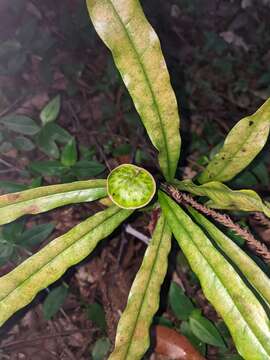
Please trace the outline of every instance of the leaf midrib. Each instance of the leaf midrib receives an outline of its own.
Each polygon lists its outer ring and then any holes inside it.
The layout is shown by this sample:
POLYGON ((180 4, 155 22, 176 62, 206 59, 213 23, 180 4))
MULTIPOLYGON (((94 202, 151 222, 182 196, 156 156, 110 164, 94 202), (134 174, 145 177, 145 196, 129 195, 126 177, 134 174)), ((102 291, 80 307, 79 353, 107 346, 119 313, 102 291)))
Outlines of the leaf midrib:
MULTIPOLYGON (((223 163, 224 165, 222 166, 220 171, 218 171, 218 177, 220 177, 225 170, 229 163, 234 162, 235 155, 236 156, 241 150, 241 149, 244 145, 248 141, 252 134, 254 130, 254 127, 253 129, 249 129, 251 130, 247 136, 239 145, 239 146, 236 151, 232 153, 231 157, 227 158, 227 160, 224 160, 223 163)), ((253 126, 257 129, 260 123, 259 124, 259 120, 255 126, 253 126)), ((227 153, 224 151, 225 143, 224 145, 221 153, 223 152, 227 153)), ((252 120, 252 117, 248 117, 247 119, 249 122, 251 118, 252 120)), ((212 180, 216 179, 214 178, 207 176, 212 180)), ((210 174, 209 170, 208 171, 210 174)))
MULTIPOLYGON (((264 345, 261 341, 261 339, 259 339, 257 334, 247 320, 246 320, 238 306, 236 305, 230 292, 223 283, 223 281, 221 280, 219 275, 214 271, 213 267, 207 260, 200 250, 197 244, 195 243, 187 230, 185 225, 181 221, 182 227, 188 237, 197 249, 208 265, 211 268, 214 275, 219 281, 221 284, 224 290, 225 290, 240 314, 242 318, 247 325, 248 327, 254 335, 258 342, 262 347, 262 348, 268 356, 269 354, 268 350, 265 349, 264 345)), ((174 210, 171 206, 166 199, 166 202, 174 216, 177 221, 178 221, 177 215, 175 214, 174 210)))
POLYGON ((152 97, 154 106, 155 106, 158 117, 159 120, 165 147, 166 158, 167 160, 168 174, 170 178, 173 178, 172 169, 171 170, 170 159, 170 154, 168 150, 168 145, 165 128, 164 128, 160 111, 156 97, 152 88, 151 83, 149 79, 143 63, 140 59, 139 53, 138 52, 127 29, 126 29, 125 25, 117 11, 112 1, 108 0, 108 1, 112 8, 114 13, 120 24, 127 38, 130 43, 139 64, 149 89, 152 97))
POLYGON ((9 203, 2 205, 0 203, 0 211, 4 208, 11 206, 16 205, 23 203, 29 202, 35 200, 41 199, 45 199, 50 197, 57 196, 65 195, 69 193, 76 192, 80 193, 84 191, 95 190, 105 189, 106 191, 106 186, 102 187, 101 186, 99 187, 87 188, 70 190, 62 191, 58 193, 48 194, 40 196, 38 194, 32 198, 30 199, 23 199, 16 202, 9 203))
MULTIPOLYGON (((211 183, 206 183, 204 184, 197 186, 202 188, 201 189, 206 189, 206 191, 213 192, 217 192, 226 195, 226 191, 230 196, 243 196, 247 198, 248 200, 253 201, 260 201, 263 205, 263 203, 262 199, 254 199, 253 195, 244 193, 241 191, 245 190, 254 191, 250 189, 231 190, 233 189, 228 188, 224 189, 225 190, 209 187, 211 183)), ((188 191, 192 193, 193 188, 194 190, 194 194, 198 196, 204 196, 204 195, 211 199, 211 198, 208 194, 204 193, 203 195, 201 194, 195 194, 196 189, 196 185, 191 184, 189 187, 189 185, 185 186, 177 185, 176 183, 176 186, 179 190, 184 191, 188 191)), ((259 196, 255 191, 254 193, 259 197, 259 196)), ((220 181, 220 184, 225 185, 221 183, 220 181)), ((198 189, 199 192, 201 190, 199 189, 198 189)))
MULTIPOLYGON (((38 273, 46 266, 48 265, 58 257, 68 250, 69 249, 76 243, 82 241, 85 236, 90 232, 91 232, 100 226, 104 226, 105 221, 106 222, 117 214, 124 209, 118 208, 116 212, 113 213, 113 214, 106 218, 106 220, 102 219, 101 220, 96 226, 89 230, 84 232, 80 237, 78 240, 76 240, 62 251, 57 254, 47 262, 37 269, 37 270, 24 280, 17 286, 8 293, 8 294, 4 296, 6 297, 0 298, 0 303, 4 301, 15 291, 19 288, 23 286, 25 282, 29 280, 38 273)), ((76 228, 76 227, 71 230, 71 231, 76 228)), ((63 235, 64 237, 67 233, 63 235)))
POLYGON ((135 324, 132 331, 131 335, 129 338, 130 341, 129 341, 127 349, 125 353, 125 358, 129 355, 129 351, 132 343, 132 339, 136 330, 139 319, 141 314, 142 308, 143 305, 146 298, 146 294, 148 294, 148 290, 150 282, 152 278, 152 276, 156 267, 158 257, 160 250, 161 245, 164 233, 164 230, 166 225, 166 221, 164 218, 164 223, 161 232, 159 242, 156 253, 157 254, 155 257, 154 262, 152 267, 147 281, 145 285, 146 292, 145 290, 142 299, 140 303, 140 308, 138 312, 135 320, 135 324))

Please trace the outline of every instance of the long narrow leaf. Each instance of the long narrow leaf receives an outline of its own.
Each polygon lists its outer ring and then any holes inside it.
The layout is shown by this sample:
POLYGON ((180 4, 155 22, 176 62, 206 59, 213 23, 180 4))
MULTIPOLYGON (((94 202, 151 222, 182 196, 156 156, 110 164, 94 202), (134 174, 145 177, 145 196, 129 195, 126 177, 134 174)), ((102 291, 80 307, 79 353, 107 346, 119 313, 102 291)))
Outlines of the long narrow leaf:
POLYGON ((171 244, 171 233, 165 220, 163 215, 161 215, 155 230, 151 241, 145 254, 143 262, 132 286, 129 296, 127 306, 121 317, 117 330, 115 350, 110 356, 110 360, 138 360, 142 358, 149 346, 149 330, 153 317, 159 306, 159 298, 160 288, 165 276, 167 269, 167 259, 171 244))
POLYGON ((247 189, 241 190, 232 190, 225 185, 219 182, 215 181, 211 182, 201 185, 196 185, 190 180, 179 181, 175 180, 174 183, 176 187, 180 190, 189 192, 196 195, 202 196, 206 196, 211 199, 207 202, 207 206, 218 209, 235 210, 242 211, 259 212, 263 212, 266 216, 270 217, 270 207, 262 201, 260 197, 255 191, 247 189))
POLYGON ((240 248, 228 237, 221 231, 211 222, 196 210, 190 207, 189 211, 193 217, 206 231, 210 236, 223 251, 234 263, 240 270, 250 283, 261 295, 270 305, 270 279, 266 275, 246 253, 240 248))
POLYGON ((240 355, 246 359, 261 360, 270 358, 270 333, 269 320, 262 306, 253 293, 246 285, 233 267, 214 246, 204 233, 181 208, 181 207, 166 195, 160 192, 159 196, 161 206, 176 239, 194 271, 198 277, 205 295, 223 318, 230 331, 240 355))
POLYGON ((200 183, 204 183, 215 180, 223 182, 231 180, 236 175, 244 169, 254 159, 264 146, 268 138, 270 126, 270 98, 252 115, 244 118, 237 123, 228 134, 222 147, 199 177, 198 180, 200 183))
POLYGON ((138 0, 87 0, 87 4, 92 21, 97 32, 104 42, 112 52, 115 63, 119 70, 125 84, 133 99, 136 108, 142 120, 152 142, 159 152, 159 160, 160 166, 167 180, 173 179, 175 173, 180 150, 179 119, 176 100, 170 82, 168 71, 161 51, 159 39, 151 26, 146 19, 142 9, 138 0))
POLYGON ((69 267, 79 262, 89 255, 96 246, 100 240, 107 236, 124 220, 132 213, 132 211, 120 209, 116 205, 94 215, 75 227, 65 234, 57 238, 51 242, 39 252, 32 256, 8 274, 0 278, 0 326, 15 312, 29 303, 39 291, 43 289, 60 278, 69 267))
POLYGON ((107 196, 106 185, 106 180, 89 180, 87 181, 80 181, 67 184, 53 185, 41 187, 10 194, 7 194, 0 196, 0 225, 10 222, 26 214, 38 214, 61 206, 75 203, 92 201, 107 196))

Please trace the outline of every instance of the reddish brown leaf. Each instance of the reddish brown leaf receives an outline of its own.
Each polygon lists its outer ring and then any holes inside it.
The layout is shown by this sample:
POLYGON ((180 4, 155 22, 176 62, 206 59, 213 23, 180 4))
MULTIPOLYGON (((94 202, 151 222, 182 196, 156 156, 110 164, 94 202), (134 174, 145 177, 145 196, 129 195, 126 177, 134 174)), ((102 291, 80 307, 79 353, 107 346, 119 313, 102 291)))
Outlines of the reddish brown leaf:
POLYGON ((184 360, 206 360, 193 346, 186 337, 182 335, 174 330, 164 326, 158 325, 154 329, 156 343, 155 348, 155 352, 167 356, 171 359, 184 360))

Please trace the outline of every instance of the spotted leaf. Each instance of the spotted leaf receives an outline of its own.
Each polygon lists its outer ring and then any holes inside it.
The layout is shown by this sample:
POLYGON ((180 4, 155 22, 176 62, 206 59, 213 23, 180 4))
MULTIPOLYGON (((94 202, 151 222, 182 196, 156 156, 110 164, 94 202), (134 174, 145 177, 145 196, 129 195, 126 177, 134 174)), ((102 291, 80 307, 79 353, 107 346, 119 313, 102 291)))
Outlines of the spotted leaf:
POLYGON ((95 28, 100 37, 112 52, 115 63, 132 98, 135 106, 142 120, 150 138, 153 144, 159 151, 159 164, 167 180, 173 179, 175 173, 180 151, 179 118, 178 113, 176 99, 170 83, 170 79, 160 46, 159 40, 155 32, 145 17, 142 9, 138 0, 87 0, 88 9, 95 28))

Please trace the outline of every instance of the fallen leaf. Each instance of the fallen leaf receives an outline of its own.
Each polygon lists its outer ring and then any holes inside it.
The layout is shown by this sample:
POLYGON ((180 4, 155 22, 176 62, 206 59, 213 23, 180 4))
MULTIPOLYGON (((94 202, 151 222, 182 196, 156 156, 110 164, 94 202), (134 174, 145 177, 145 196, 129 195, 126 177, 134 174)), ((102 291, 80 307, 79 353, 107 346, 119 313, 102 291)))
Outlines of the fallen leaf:
POLYGON ((169 359, 173 360, 206 360, 191 344, 187 338, 174 330, 164 326, 158 325, 154 329, 156 345, 155 346, 155 352, 159 354, 166 355, 169 359))

